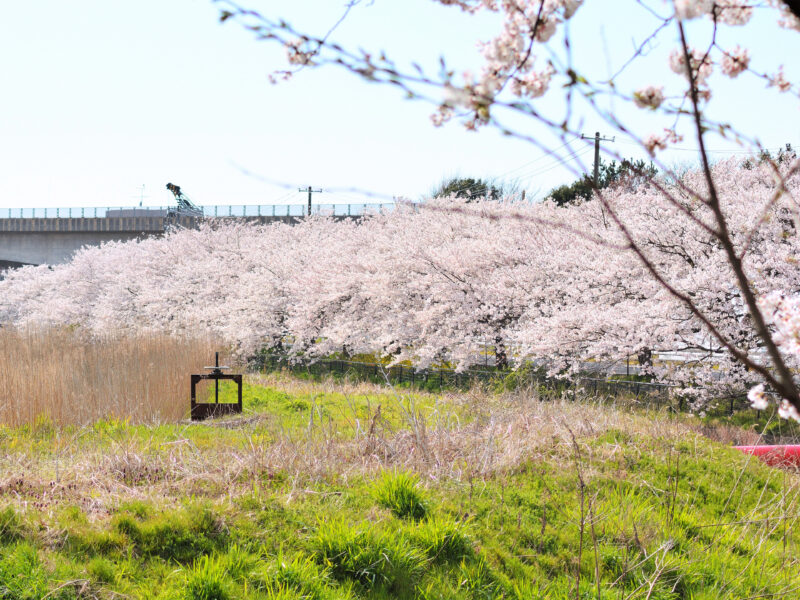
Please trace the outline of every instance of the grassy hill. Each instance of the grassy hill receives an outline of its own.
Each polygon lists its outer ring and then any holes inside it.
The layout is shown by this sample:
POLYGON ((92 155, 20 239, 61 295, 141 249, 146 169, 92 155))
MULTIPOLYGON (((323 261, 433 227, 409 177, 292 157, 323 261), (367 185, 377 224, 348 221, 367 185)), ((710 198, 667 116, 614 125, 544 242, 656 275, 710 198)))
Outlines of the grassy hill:
POLYGON ((507 394, 402 395, 374 386, 296 380, 278 375, 247 380, 244 415, 210 423, 132 424, 111 418, 85 426, 56 426, 42 418, 34 425, 0 429, 0 599, 80 598, 255 599, 421 598, 577 598, 640 599, 794 598, 800 593, 797 474, 765 466, 708 437, 754 435, 728 426, 701 425, 696 419, 585 400, 540 399, 523 391, 507 394))

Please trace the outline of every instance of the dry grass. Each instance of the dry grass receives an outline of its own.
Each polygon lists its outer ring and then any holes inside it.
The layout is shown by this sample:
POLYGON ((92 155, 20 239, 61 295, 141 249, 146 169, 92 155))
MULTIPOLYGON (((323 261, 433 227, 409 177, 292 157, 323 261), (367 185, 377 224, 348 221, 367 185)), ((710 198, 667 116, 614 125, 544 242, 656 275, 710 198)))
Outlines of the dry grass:
MULTIPOLYGON (((79 423, 82 428, 52 430, 46 445, 0 444, 0 494, 16 485, 30 486, 30 492, 48 502, 68 500, 84 507, 89 513, 104 512, 124 499, 170 499, 176 503, 188 495, 219 498, 251 492, 253 481, 262 481, 278 474, 289 479, 298 493, 320 481, 346 481, 394 468, 412 470, 426 479, 466 482, 514 469, 530 461, 573 463, 576 439, 582 446, 610 431, 635 439, 644 438, 666 446, 699 438, 726 439, 738 432, 734 428, 702 427, 689 418, 660 411, 630 410, 629 405, 615 405, 590 398, 541 400, 533 389, 500 395, 478 389, 439 398, 433 413, 415 407, 420 397, 397 394, 394 399, 404 416, 403 424, 390 424, 377 408, 368 420, 351 415, 355 435, 342 435, 333 424, 315 419, 299 430, 282 430, 268 412, 201 424, 182 422, 159 432, 135 431, 126 426, 96 429, 91 423, 101 417, 132 417, 131 422, 175 422, 187 415, 188 374, 202 367, 213 353, 210 343, 188 342, 166 337, 83 341, 72 333, 24 334, 6 331, 0 333, 0 393, 7 401, 0 410, 0 420, 9 424, 32 423, 43 413, 57 423, 79 423), (9 349, 23 348, 11 362, 9 349), (7 399, 30 398, 28 402, 7 399)), ((341 394, 349 398, 381 394, 386 402, 386 388, 366 383, 298 380, 285 374, 249 375, 250 384, 267 385, 294 395, 341 394)), ((616 461, 619 445, 602 446, 609 460, 616 461)))
MULTIPOLYGON (((237 534, 252 535, 253 547, 279 547, 307 538, 315 519, 363 518, 375 528, 382 518, 359 508, 349 513, 366 495, 362 479, 372 479, 386 468, 415 471, 435 497, 459 498, 447 510, 468 519, 470 530, 491 558, 501 539, 528 541, 510 547, 531 566, 568 581, 554 597, 567 597, 563 589, 580 589, 580 555, 594 557, 594 572, 583 570, 583 577, 608 590, 607 597, 654 598, 653 589, 665 589, 686 577, 699 590, 696 572, 720 586, 713 598, 763 597, 738 593, 740 580, 754 579, 752 563, 792 572, 800 483, 798 473, 750 469, 727 448, 707 441, 691 418, 662 411, 644 411, 583 398, 542 401, 532 390, 499 396, 477 390, 441 399, 434 413, 416 410, 414 396, 395 396, 407 419, 401 424, 387 422, 376 408, 371 419, 355 427, 356 435, 343 435, 324 420, 275 435, 266 411, 209 423, 187 423, 141 428, 113 422, 75 427, 0 431, 0 497, 36 525, 36 538, 46 551, 64 551, 68 538, 101 547, 109 537, 81 532, 113 530, 113 514, 134 499, 158 508, 159 523, 184 506, 188 498, 210 501, 237 534), (66 521, 64 506, 77 507, 89 518, 89 525, 66 521), (745 558, 729 564, 730 548, 745 558), (541 512, 524 512, 527 506, 541 507, 541 512), (599 557, 620 557, 617 564, 599 557)), ((267 380, 280 390, 305 393, 370 394, 382 391, 381 402, 390 401, 386 390, 369 386, 290 380, 284 374, 267 380)), ((769 577, 751 585, 765 596, 776 596, 769 577)), ((794 579, 786 579, 785 588, 794 590, 794 579)), ((733 431, 706 431, 724 437, 733 431)), ((249 382, 268 381, 256 375, 249 382)))
POLYGON ((0 328, 0 424, 18 426, 44 419, 56 424, 84 424, 105 417, 129 418, 134 422, 148 422, 179 419, 188 412, 189 374, 201 371, 213 355, 213 346, 208 340, 190 340, 160 335, 127 337, 121 336, 90 340, 73 330, 21 331, 0 328))
MULTIPOLYGON (((455 412, 424 419, 408 404, 409 398, 397 398, 407 409, 407 424, 392 428, 376 413, 371 422, 362 424, 354 437, 342 436, 322 423, 301 432, 286 432, 273 439, 264 435, 262 418, 238 418, 230 421, 240 428, 234 435, 217 436, 219 423, 185 424, 166 436, 144 437, 125 430, 106 436, 101 445, 89 442, 95 434, 89 427, 73 431, 50 446, 50 454, 32 456, 29 451, 9 452, 0 462, 0 472, 26 474, 25 482, 51 498, 65 494, 90 513, 103 512, 123 499, 171 499, 175 502, 188 495, 217 498, 234 497, 252 490, 253 481, 262 481, 278 474, 289 478, 298 493, 322 480, 346 482, 352 478, 374 475, 387 468, 409 469, 431 480, 444 479, 465 482, 517 468, 528 461, 546 460, 570 463, 573 459, 573 434, 580 440, 591 440, 611 430, 635 437, 651 437, 656 430, 660 441, 669 444, 699 436, 689 425, 665 413, 636 413, 606 404, 565 400, 542 402, 530 395, 498 396, 478 392, 448 399, 455 412), (469 422, 460 422, 456 414, 470 414, 469 422)), ((14 475, 0 484, 13 485, 14 475)), ((305 382, 294 382, 291 387, 305 387, 305 382)))
MULTIPOLYGON (((350 396, 363 396, 385 394, 387 390, 387 386, 383 384, 378 384, 367 381, 354 381, 346 379, 338 379, 331 376, 317 377, 310 379, 301 379, 288 370, 252 374, 248 378, 249 382, 255 385, 265 386, 282 390, 293 395, 314 394, 325 394, 338 393, 350 396)), ((433 395, 419 390, 412 390, 416 396, 433 395)))

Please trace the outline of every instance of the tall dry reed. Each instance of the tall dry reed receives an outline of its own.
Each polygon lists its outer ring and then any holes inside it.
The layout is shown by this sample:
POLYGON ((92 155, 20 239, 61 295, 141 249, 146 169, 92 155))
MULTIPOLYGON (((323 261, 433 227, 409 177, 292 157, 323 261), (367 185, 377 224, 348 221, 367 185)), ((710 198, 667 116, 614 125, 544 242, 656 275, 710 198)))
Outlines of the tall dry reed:
POLYGON ((83 424, 105 417, 128 418, 133 422, 148 422, 180 419, 188 414, 190 373, 202 372, 202 367, 210 363, 214 348, 210 340, 200 339, 191 340, 161 335, 114 336, 101 339, 91 338, 73 330, 21 331, 0 328, 0 424, 16 426, 33 423, 44 417, 58 424, 83 424))

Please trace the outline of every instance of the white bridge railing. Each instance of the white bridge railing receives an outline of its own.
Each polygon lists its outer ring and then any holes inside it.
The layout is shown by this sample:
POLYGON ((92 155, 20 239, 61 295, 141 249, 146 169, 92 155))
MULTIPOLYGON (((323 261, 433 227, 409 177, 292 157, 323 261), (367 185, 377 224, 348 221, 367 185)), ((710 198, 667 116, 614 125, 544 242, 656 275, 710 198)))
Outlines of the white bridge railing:
MULTIPOLYGON (((0 208, 0 219, 69 218, 108 218, 131 217, 163 217, 169 215, 178 215, 193 216, 188 212, 182 212, 175 206, 118 206, 116 207, 57 207, 35 208, 0 208)), ((308 204, 272 204, 270 205, 210 205, 198 207, 204 217, 302 217, 308 214, 308 204)), ((350 204, 313 204, 311 208, 312 214, 339 216, 358 216, 390 212, 395 207, 395 203, 352 203, 350 204)))

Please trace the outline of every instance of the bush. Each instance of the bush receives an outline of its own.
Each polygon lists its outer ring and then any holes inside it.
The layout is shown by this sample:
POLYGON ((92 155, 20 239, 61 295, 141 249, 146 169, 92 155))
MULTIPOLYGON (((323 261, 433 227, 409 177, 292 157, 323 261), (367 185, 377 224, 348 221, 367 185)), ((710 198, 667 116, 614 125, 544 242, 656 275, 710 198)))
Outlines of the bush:
POLYGON ((427 504, 418 488, 418 478, 414 475, 404 472, 388 472, 377 482, 374 494, 378 504, 390 510, 398 518, 419 520, 427 516, 427 504))

